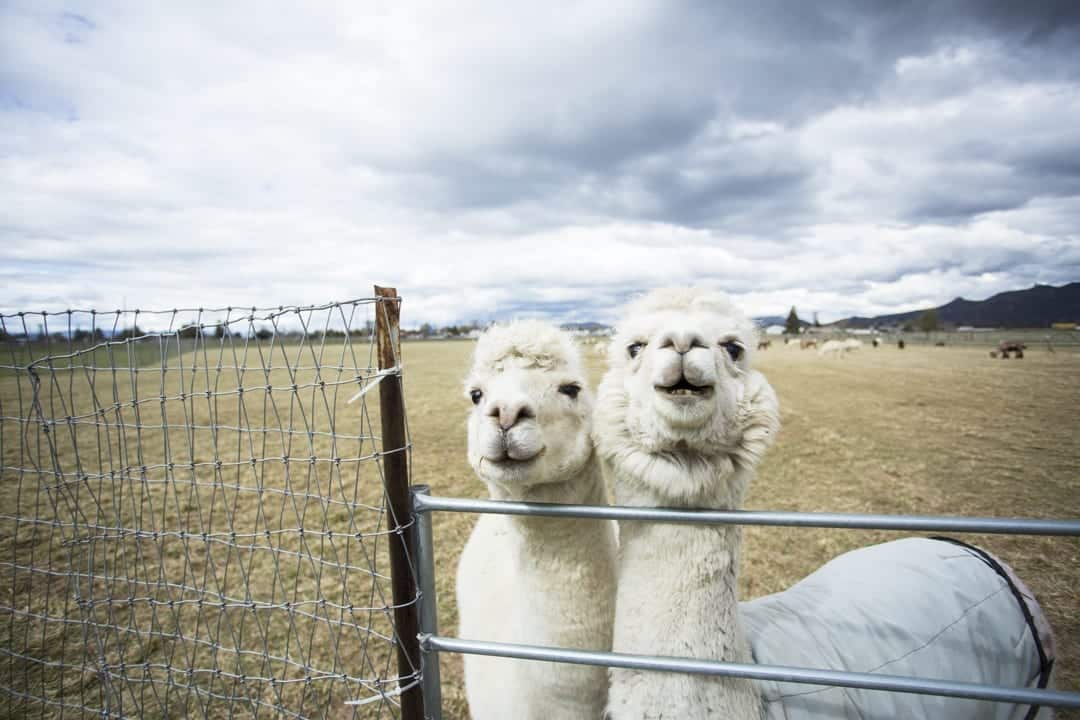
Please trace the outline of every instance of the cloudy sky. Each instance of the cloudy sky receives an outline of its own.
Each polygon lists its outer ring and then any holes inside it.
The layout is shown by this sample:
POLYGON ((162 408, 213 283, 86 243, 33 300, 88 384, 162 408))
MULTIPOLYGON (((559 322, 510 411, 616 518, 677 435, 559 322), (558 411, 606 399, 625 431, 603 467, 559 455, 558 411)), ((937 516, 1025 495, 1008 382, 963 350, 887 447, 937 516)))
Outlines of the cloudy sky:
POLYGON ((626 297, 658 285, 694 283, 728 291, 753 315, 782 314, 791 306, 822 319, 900 311, 1045 283, 1080 280, 1080 3, 999 0, 936 2, 629 2, 389 1, 276 3, 0 0, 0 310, 301 304, 368 296, 373 282, 398 286, 406 326, 544 314, 562 320, 609 320, 626 297))

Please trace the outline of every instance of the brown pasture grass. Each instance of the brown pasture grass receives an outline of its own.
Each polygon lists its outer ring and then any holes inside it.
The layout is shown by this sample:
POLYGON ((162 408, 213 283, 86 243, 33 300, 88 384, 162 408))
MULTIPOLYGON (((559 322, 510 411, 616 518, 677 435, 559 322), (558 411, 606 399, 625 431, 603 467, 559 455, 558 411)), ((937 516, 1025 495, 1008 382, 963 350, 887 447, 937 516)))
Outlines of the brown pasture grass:
MULTIPOLYGON (((76 662, 93 636, 84 625, 36 621, 34 615, 86 617, 120 627, 152 628, 143 643, 122 645, 116 632, 104 655, 198 667, 228 666, 253 675, 301 678, 305 672, 290 663, 259 657, 260 649, 307 659, 322 670, 382 679, 395 677, 386 611, 309 609, 314 619, 288 612, 282 604, 319 595, 364 609, 389 604, 389 582, 361 570, 373 564, 385 574, 385 518, 375 509, 382 505, 377 464, 370 461, 337 464, 323 460, 367 456, 379 424, 375 391, 367 397, 367 410, 343 402, 356 388, 347 385, 328 402, 282 389, 246 402, 246 431, 184 431, 185 425, 236 425, 243 409, 231 395, 217 405, 187 400, 188 416, 169 406, 171 430, 112 440, 113 456, 101 453, 92 427, 60 448, 67 463, 76 445, 86 465, 136 467, 161 461, 167 444, 176 468, 148 472, 149 481, 98 482, 95 501, 82 494, 94 489, 76 482, 61 495, 95 511, 86 525, 117 523, 161 530, 196 527, 276 534, 217 543, 178 537, 113 537, 99 529, 93 542, 71 544, 64 528, 0 522, 0 605, 26 611, 0 615, 0 647, 52 661, 76 662), (100 575, 152 578, 158 604, 76 606, 67 579, 11 569, 10 563, 65 570, 71 561, 100 575), (188 605, 173 613, 159 601, 199 598, 199 592, 171 595, 159 587, 161 581, 272 602, 274 609, 230 608, 228 612, 188 605), (251 428, 329 428, 332 419, 338 432, 362 437, 334 447, 327 437, 255 432, 251 428), (362 541, 298 536, 298 527, 364 536, 362 541), (212 638, 249 650, 252 654, 213 655, 212 638), (374 631, 362 652, 366 628, 374 631), (353 570, 334 570, 344 560, 353 570)), ((985 348, 885 347, 829 358, 776 343, 755 360, 778 391, 784 428, 752 486, 746 506, 752 509, 1080 518, 1078 423, 1080 353, 1029 351, 1024 360, 990 360, 985 348)), ((470 342, 405 343, 404 375, 414 483, 428 483, 439 496, 484 497, 486 492, 465 462, 465 417, 469 405, 461 389, 472 346, 470 342)), ((968 538, 1010 563, 1035 592, 1058 634, 1058 687, 1080 689, 1080 539, 977 536, 968 538)), ((753 527, 745 529, 741 589, 744 599, 782 590, 841 552, 904 535, 885 532, 753 527)), ((35 696, 99 706, 98 681, 91 672, 65 672, 0 657, 0 684, 35 696)), ((434 521, 440 628, 456 633, 455 567, 476 516, 439 512, 434 521)), ((308 714, 350 717, 338 682, 330 692, 300 681, 282 688, 259 687, 257 700, 308 714)), ((141 703, 149 715, 227 715, 228 706, 191 693, 156 698, 147 683, 128 682, 125 708, 141 703)), ((50 494, 29 489, 35 478, 5 470, 0 487, 0 515, 51 519, 50 494)), ((445 717, 467 718, 460 656, 441 657, 445 717)), ((20 439, 6 423, 1 448, 6 467, 31 465, 48 457, 19 452, 20 439)), ((0 696, 0 715, 59 716, 59 707, 26 702, 0 696)), ((141 593, 138 587, 87 581, 78 586, 83 599, 141 593)), ((2 415, 18 415, 14 379, 0 378, 2 415)), ((591 349, 585 353, 594 385, 604 371, 604 358, 591 349)), ((204 680, 202 685, 221 695, 240 694, 234 682, 204 680)), ((158 394, 152 373, 138 379, 139 396, 158 394)), ((377 703, 355 714, 359 717, 393 716, 377 703)), ((275 369, 267 383, 283 389, 289 373, 275 369)), ((76 404, 90 407, 85 391, 75 388, 76 404)), ((370 689, 350 684, 354 696, 370 689)))
MULTIPOLYGON (((843 357, 821 358, 816 352, 776 343, 754 360, 774 385, 781 403, 783 430, 753 482, 746 506, 752 509, 1020 517, 1080 518, 1080 415, 1080 353, 1029 351, 1024 360, 990 360, 986 348, 870 347, 843 357)), ((484 489, 465 463, 465 420, 468 404, 460 387, 471 347, 468 343, 416 344, 406 345, 407 396, 414 451, 413 480, 429 484, 440 495, 484 497, 484 489)), ((1058 644, 1058 687, 1080 690, 1080 539, 977 535, 963 537, 1001 556, 1030 585, 1053 624, 1058 644)), ((904 536, 894 532, 752 527, 745 529, 740 590, 745 599, 783 590, 838 554, 862 546, 904 536)), ((434 519, 440 626, 445 633, 455 631, 454 569, 475 517, 442 512, 434 519)), ((443 699, 447 717, 467 718, 459 656, 442 657, 443 699)), ((607 361, 589 349, 585 354, 594 388, 607 361)))

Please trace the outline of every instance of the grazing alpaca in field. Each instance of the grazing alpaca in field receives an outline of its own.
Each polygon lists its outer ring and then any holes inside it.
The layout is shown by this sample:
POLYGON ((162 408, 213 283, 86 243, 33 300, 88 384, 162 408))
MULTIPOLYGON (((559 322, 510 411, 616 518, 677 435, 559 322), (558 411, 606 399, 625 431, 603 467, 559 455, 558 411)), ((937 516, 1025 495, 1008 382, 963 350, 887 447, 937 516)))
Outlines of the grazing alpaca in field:
POLYGON ((837 340, 829 340, 824 342, 818 350, 818 354, 821 356, 834 355, 842 355, 845 350, 843 341, 837 340))
POLYGON ((821 356, 836 354, 841 356, 847 353, 856 351, 861 349, 863 342, 857 339, 850 338, 843 340, 830 340, 825 342, 818 351, 821 356))
POLYGON ((998 351, 1003 359, 1008 359, 1011 353, 1013 353, 1017 359, 1023 359, 1023 352, 1027 347, 1024 343, 1017 341, 1002 341, 998 347, 998 351))
MULTIPOLYGON (((739 509, 753 470, 779 428, 777 400, 765 378, 749 366, 748 348, 755 347, 755 326, 721 295, 689 289, 656 290, 630 307, 609 353, 610 367, 599 389, 596 417, 597 447, 614 486, 617 505, 739 509)), ((613 645, 614 651, 742 662, 751 662, 750 649, 738 622, 736 590, 741 534, 739 526, 708 527, 620 521, 619 580, 613 645)), ((613 720, 637 718, 724 718, 741 720, 761 717, 762 706, 757 687, 749 680, 612 669, 608 712, 613 720)))
MULTIPOLYGON (((468 420, 468 459, 493 499, 596 504, 607 503, 603 481, 590 436, 592 401, 577 352, 569 336, 542 322, 523 322, 490 329, 479 339, 465 388, 474 405, 468 420)), ((462 638, 604 650, 611 648, 615 578, 615 526, 608 521, 481 515, 465 547, 458 568, 457 593, 462 638)), ((471 715, 476 720, 526 718, 541 720, 599 718, 608 694, 605 668, 535 662, 465 655, 465 683, 471 715)))

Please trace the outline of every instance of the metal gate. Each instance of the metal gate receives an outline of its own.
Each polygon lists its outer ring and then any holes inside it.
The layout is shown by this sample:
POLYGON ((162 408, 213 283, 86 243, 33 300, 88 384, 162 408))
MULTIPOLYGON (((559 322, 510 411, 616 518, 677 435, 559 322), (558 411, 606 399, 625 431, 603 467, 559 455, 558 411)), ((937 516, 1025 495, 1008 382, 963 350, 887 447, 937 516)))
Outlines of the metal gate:
POLYGON ((413 537, 420 612, 421 682, 427 719, 441 720, 441 697, 439 661, 440 652, 484 655, 529 660, 708 675, 943 696, 1080 709, 1080 692, 1010 687, 889 675, 795 667, 735 663, 513 644, 443 636, 438 633, 431 514, 438 511, 588 519, 626 520, 709 525, 748 525, 1034 535, 1057 536, 1080 536, 1080 520, 1015 519, 933 516, 664 509, 615 506, 569 505, 465 499, 431 496, 428 485, 412 487, 413 537))

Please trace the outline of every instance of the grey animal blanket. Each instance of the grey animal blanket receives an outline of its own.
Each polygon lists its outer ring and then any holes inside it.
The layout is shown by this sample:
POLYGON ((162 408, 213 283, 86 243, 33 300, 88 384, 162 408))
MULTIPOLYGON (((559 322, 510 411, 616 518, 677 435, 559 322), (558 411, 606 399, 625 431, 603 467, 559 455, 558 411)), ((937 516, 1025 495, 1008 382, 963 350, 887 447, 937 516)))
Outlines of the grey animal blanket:
MULTIPOLYGON (((910 538, 864 548, 841 555, 786 591, 740 604, 740 614, 756 663, 888 674, 1021 687, 1046 687, 1054 663, 1054 643, 1049 624, 1031 592, 1003 563, 978 548, 942 539, 910 538)), ((759 681, 769 720, 828 718, 858 720, 912 718, 979 718, 1009 720, 1053 718, 1052 710, 977 700, 766 681, 759 681)))

